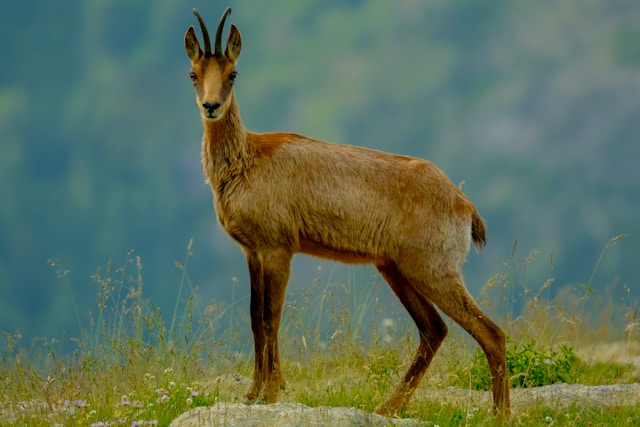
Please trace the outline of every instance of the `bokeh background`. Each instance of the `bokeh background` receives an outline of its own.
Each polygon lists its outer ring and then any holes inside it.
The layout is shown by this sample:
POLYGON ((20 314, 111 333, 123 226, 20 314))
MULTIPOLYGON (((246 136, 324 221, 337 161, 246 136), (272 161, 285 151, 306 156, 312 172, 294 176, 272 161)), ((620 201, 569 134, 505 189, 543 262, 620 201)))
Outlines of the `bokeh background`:
MULTIPOLYGON (((191 9, 197 6, 213 30, 224 7, 233 6, 231 18, 244 36, 236 92, 245 125, 253 131, 292 131, 330 141, 363 146, 431 159, 465 190, 488 223, 488 246, 480 256, 471 252, 464 273, 475 296, 493 274, 513 268, 514 260, 535 255, 520 278, 535 288, 552 276, 555 280, 549 294, 589 284, 595 293, 622 307, 637 307, 640 290, 640 2, 609 0, 524 1, 422 0, 227 1, 115 0, 70 1, 23 0, 0 4, 0 332, 19 333, 27 343, 39 337, 79 336, 75 306, 83 319, 96 309, 97 282, 90 276, 119 268, 140 256, 145 296, 165 313, 174 309, 183 272, 174 261, 184 263, 189 240, 194 239, 187 272, 203 303, 241 298, 250 292, 243 254, 218 226, 200 164, 201 128, 182 42, 186 28, 197 23, 191 9), (603 247, 620 233, 627 236, 609 247, 598 263, 603 247)), ((340 266, 299 256, 295 259, 290 289, 306 286, 314 280, 354 280, 364 292, 372 279, 371 268, 340 266)))

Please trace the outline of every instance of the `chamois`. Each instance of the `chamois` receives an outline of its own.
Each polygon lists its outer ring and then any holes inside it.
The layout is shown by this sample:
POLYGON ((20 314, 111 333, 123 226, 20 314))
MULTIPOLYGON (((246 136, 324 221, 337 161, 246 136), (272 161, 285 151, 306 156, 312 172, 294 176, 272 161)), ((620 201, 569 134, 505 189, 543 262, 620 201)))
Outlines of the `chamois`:
POLYGON ((483 313, 466 289, 461 270, 472 241, 479 250, 485 245, 485 226, 474 205, 444 173, 429 161, 359 147, 329 143, 291 133, 253 133, 243 126, 233 88, 237 75, 235 66, 242 47, 240 31, 232 23, 224 52, 221 43, 225 20, 232 9, 226 8, 218 24, 213 52, 205 23, 197 9, 192 10, 199 21, 205 48, 200 47, 193 25, 188 28, 184 39, 186 53, 191 62, 190 72, 203 125, 202 156, 203 169, 214 196, 214 205, 220 225, 243 250, 247 260, 251 287, 250 312, 255 352, 253 382, 247 394, 248 402, 275 402, 286 382, 281 370, 278 342, 278 333, 292 256, 301 253, 349 263, 370 263, 376 267, 413 319, 419 331, 419 344, 416 355, 398 387, 388 399, 376 408, 377 413, 389 416, 396 414, 407 405, 447 332, 447 326, 437 311, 436 306, 474 337, 486 354, 492 377, 493 409, 502 419, 510 416, 509 389, 505 352, 505 333, 483 313))

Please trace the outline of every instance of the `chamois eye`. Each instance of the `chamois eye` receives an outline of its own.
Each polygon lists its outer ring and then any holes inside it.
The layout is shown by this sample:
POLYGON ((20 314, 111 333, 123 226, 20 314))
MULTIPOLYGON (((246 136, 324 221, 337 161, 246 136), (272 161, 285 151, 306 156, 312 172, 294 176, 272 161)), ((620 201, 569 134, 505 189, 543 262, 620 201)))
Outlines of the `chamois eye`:
POLYGON ((189 76, 195 86, 196 82, 197 84, 198 79, 196 73, 190 71, 189 76))
POLYGON ((237 77, 237 71, 232 71, 229 76, 229 80, 232 82, 234 82, 237 77))

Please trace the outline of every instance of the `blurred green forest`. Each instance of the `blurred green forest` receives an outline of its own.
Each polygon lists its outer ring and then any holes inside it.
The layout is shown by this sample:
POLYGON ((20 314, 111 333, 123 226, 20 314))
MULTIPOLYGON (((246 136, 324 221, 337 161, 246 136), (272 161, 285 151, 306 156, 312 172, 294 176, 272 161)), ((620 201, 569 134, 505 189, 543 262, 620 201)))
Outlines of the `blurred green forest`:
MULTIPOLYGON (((604 245, 616 234, 628 235, 613 249, 607 251, 592 282, 593 289, 629 306, 640 299, 640 2, 608 0, 524 1, 426 0, 275 1, 265 2, 230 0, 231 18, 244 36, 236 92, 245 125, 255 131, 294 131, 317 138, 428 158, 442 168, 456 183, 464 181, 464 189, 487 221, 489 241, 483 254, 470 253, 464 274, 474 296, 493 273, 508 269, 515 239, 519 240, 517 256, 527 257, 534 248, 541 254, 526 274, 533 287, 555 276, 554 289, 587 283, 604 245)), ((205 184, 200 163, 201 128, 182 42, 186 28, 197 23, 191 8, 198 7, 213 28, 226 4, 218 1, 120 0, 60 1, 26 0, 0 4, 0 332, 20 332, 25 338, 78 336, 69 285, 82 315, 95 310, 98 286, 91 278, 98 268, 120 267, 130 250, 142 258, 145 295, 165 312, 173 309, 182 272, 174 263, 184 259, 189 238, 195 239, 187 273, 205 303, 246 296, 250 290, 242 253, 217 226, 209 188, 205 184)), ((290 287, 308 286, 321 261, 296 258, 290 287)), ((371 279, 364 273, 363 290, 371 279)))

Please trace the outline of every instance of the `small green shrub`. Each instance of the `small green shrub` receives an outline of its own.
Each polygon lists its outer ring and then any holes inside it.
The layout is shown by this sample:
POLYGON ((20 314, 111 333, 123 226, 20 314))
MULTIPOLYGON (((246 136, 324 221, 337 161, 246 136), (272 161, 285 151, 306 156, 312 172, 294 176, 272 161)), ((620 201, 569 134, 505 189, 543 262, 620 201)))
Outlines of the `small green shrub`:
MULTIPOLYGON (((576 381, 581 369, 581 365, 572 348, 566 345, 560 345, 557 350, 549 347, 542 348, 532 339, 523 344, 513 344, 508 342, 506 355, 511 387, 529 388, 558 383, 571 383, 576 381)), ((469 371, 470 381, 462 386, 470 386, 477 390, 491 390, 491 377, 485 355, 481 349, 477 347, 472 356, 472 365, 469 371)))

